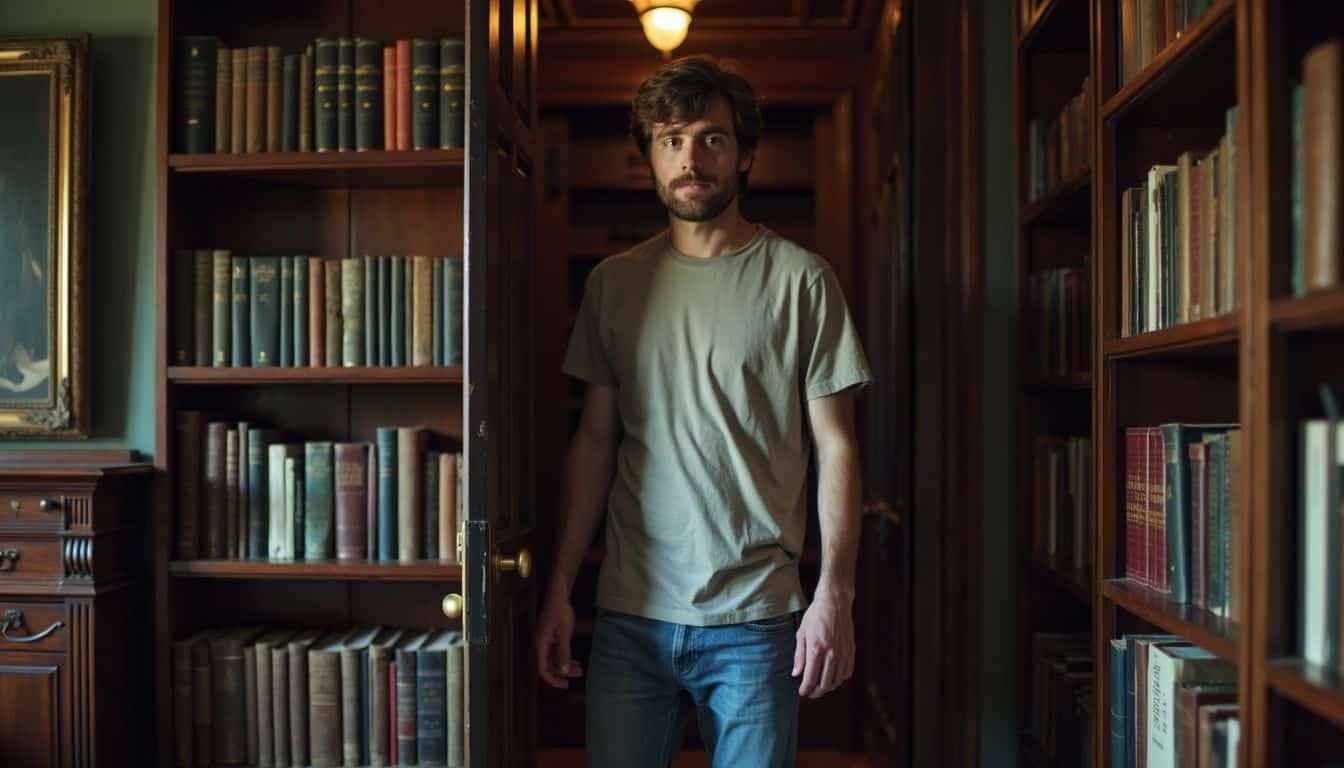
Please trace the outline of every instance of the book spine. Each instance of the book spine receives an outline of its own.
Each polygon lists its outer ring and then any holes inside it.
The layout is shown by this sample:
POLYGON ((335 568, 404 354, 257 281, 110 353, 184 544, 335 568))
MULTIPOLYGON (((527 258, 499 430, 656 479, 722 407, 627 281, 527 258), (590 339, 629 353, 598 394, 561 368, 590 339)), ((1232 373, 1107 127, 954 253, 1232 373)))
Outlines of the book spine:
POLYGON ((265 46, 252 46, 247 49, 247 101, 246 152, 251 153, 260 153, 266 150, 267 88, 267 51, 265 46))
POLYGON ((1305 131, 1305 89, 1303 83, 1293 83, 1291 91, 1292 164, 1291 173, 1291 225, 1292 239, 1291 243, 1292 291, 1294 296, 1303 296, 1306 291, 1304 274, 1305 236, 1305 131))
POLYGON ((438 147, 438 124, 439 120, 438 95, 439 46, 437 40, 415 37, 412 42, 412 69, 411 78, 413 106, 412 131, 412 148, 416 150, 438 147))
POLYGON ((433 258, 432 263, 432 277, 431 281, 432 293, 431 303, 432 307, 431 334, 432 364, 436 366, 443 366, 444 340, 444 281, 443 277, 444 267, 444 260, 440 258, 433 258))
POLYGON ((364 365, 364 337, 363 298, 364 292, 362 263, 359 258, 345 258, 340 260, 341 266, 341 282, 340 305, 342 320, 342 364, 347 367, 364 365))
POLYGON ((252 257, 250 264, 250 287, 251 317, 250 322, 252 363, 253 367, 274 367, 279 359, 278 343, 280 334, 279 297, 280 288, 277 275, 278 261, 276 257, 252 257))
POLYGON ((418 758, 421 766, 443 767, 447 762, 447 723, 446 700, 447 657, 446 652, 422 649, 416 653, 416 719, 417 725, 416 738, 418 758))
POLYGON ((225 431, 225 500, 224 511, 225 519, 223 525, 225 532, 225 542, 222 556, 232 558, 237 551, 240 533, 238 526, 237 515, 239 466, 238 461, 238 429, 230 428, 225 431))
POLYGON ((338 44, 337 93, 337 146, 340 151, 353 151, 355 147, 355 53, 354 39, 349 38, 339 38, 338 44))
POLYGON ((444 150, 464 147, 464 137, 465 53, 464 39, 459 38, 444 38, 439 41, 440 64, 439 73, 439 146, 444 150))
POLYGON ((362 686, 362 676, 360 672, 359 649, 342 647, 339 654, 340 672, 339 688, 341 699, 341 751, 343 768, 357 768, 368 763, 362 763, 361 734, 361 711, 360 701, 366 691, 362 686))
POLYGON ((293 365, 299 367, 308 366, 309 349, 308 344, 309 337, 308 326, 309 312, 308 305, 309 281, 308 255, 297 255, 292 258, 293 310, 292 314, 293 324, 292 332, 293 338, 293 365))
POLYGON ((291 724, 291 701, 290 692, 292 684, 288 646, 281 645, 271 649, 272 667, 272 716, 274 729, 273 752, 273 763, 276 768, 289 768, 293 765, 292 758, 293 740, 291 724))
POLYGON ((388 699, 388 703, 390 731, 388 744, 389 756, 389 765, 400 765, 399 739, 397 730, 398 726, 398 706, 399 702, 397 681, 398 682, 396 661, 392 660, 389 664, 388 671, 390 693, 388 699))
POLYGON ((339 443, 334 446, 335 477, 336 557, 342 560, 361 560, 371 556, 365 549, 367 535, 368 473, 367 463, 368 457, 367 446, 362 443, 339 443))
POLYGON ((249 535, 249 506, 250 494, 249 490, 250 466, 248 443, 251 433, 257 429, 247 421, 240 421, 237 426, 237 448, 236 459, 238 467, 237 480, 237 502, 234 514, 237 533, 236 546, 230 556, 239 559, 246 558, 249 535))
POLYGON ((194 764, 195 755, 193 742, 194 730, 193 707, 193 680, 192 645, 183 639, 172 644, 174 761, 177 768, 191 768, 194 764))
POLYGON ((447 724, 446 755, 448 768, 463 768, 465 764, 465 713, 463 708, 465 703, 464 687, 465 683, 464 646, 460 639, 451 643, 447 651, 446 666, 445 707, 447 724))
POLYGON ((314 110, 313 81, 314 77, 313 64, 313 56, 308 53, 304 53, 299 60, 297 122, 297 149, 301 152, 313 152, 313 116, 314 110))
POLYGON ((193 316, 195 258, 192 250, 177 250, 171 267, 173 283, 171 300, 172 312, 172 339, 173 345, 169 365, 180 366, 192 366, 195 360, 193 316))
POLYGON ((266 64, 267 68, 266 83, 266 152, 277 152, 281 150, 281 133, 283 102, 283 58, 281 49, 276 46, 266 46, 266 64))
POLYGON ((248 121, 247 115, 248 95, 248 62, 249 50, 245 48, 236 48, 231 51, 232 58, 230 150, 232 154, 241 154, 247 151, 246 141, 248 121))
POLYGON ((438 466, 441 452, 431 450, 425 452, 422 471, 424 494, 421 513, 423 517, 422 529, 423 555, 425 559, 436 560, 439 556, 439 520, 438 513, 440 488, 438 466))
POLYGON ((246 747, 245 760, 247 765, 259 765, 258 679, 255 647, 249 645, 243 649, 244 693, 246 747))
POLYGON ((260 768, 273 768, 275 764, 275 740, 276 736, 275 707, 275 684, 273 668, 273 654, 274 646, 260 643, 255 646, 255 656, 257 687, 256 698, 256 709, 258 736, 257 752, 253 763, 260 768))
POLYGON ((212 328, 213 306, 212 290, 213 286, 213 253, 209 250, 196 250, 194 253, 193 288, 194 299, 193 306, 194 352, 195 366, 212 366, 212 353, 214 341, 212 328))
POLYGON ((377 336, 378 322, 376 300, 378 296, 376 278, 376 259, 366 256, 360 260, 360 265, 363 275, 362 281, 363 295, 363 327, 364 365, 375 366, 379 364, 377 356, 377 336))
POLYGON ((341 672, 338 653, 310 651, 308 655, 309 671, 308 689, 309 707, 309 753, 312 768, 339 768, 342 764, 341 730, 342 716, 341 672))
POLYGON ((387 150, 396 149, 397 126, 396 121, 396 50, 395 45, 383 46, 381 54, 382 58, 383 148, 387 150))
POLYGON ((305 444, 304 528, 304 560, 324 560, 334 557, 333 500, 333 443, 325 441, 310 441, 305 444))
POLYGON ((289 651, 289 710, 290 764, 297 767, 310 766, 309 719, 309 677, 310 665, 306 645, 291 643, 289 651))
POLYGON ((416 652, 411 650, 396 649, 397 678, 396 683, 396 727, 398 763, 403 766, 418 766, 418 743, 417 686, 418 678, 416 652))
POLYGON ((452 366, 461 365, 463 360, 463 325, 464 319, 463 296, 463 271, 464 263, 462 257, 449 257, 445 264, 445 357, 444 364, 452 366))
POLYGON ((213 352, 211 360, 214 367, 227 367, 231 360, 230 343, 231 339, 232 297, 232 258, 229 250, 213 250, 212 255, 212 346, 213 352))
POLYGON ((205 475, 206 484, 205 531, 205 555, 209 558, 220 558, 224 556, 225 534, 225 508, 226 498, 225 481, 226 463, 225 459, 227 423, 218 421, 207 423, 205 475))
POLYGON ((1168 525, 1166 499, 1165 459, 1161 430, 1154 427, 1148 430, 1147 443, 1148 463, 1147 468, 1149 536, 1150 562, 1149 570, 1155 589, 1164 594, 1170 594, 1171 586, 1168 563, 1167 529, 1168 525))
POLYGON ((219 42, 217 38, 206 36, 186 36, 179 39, 177 50, 178 85, 176 94, 178 107, 176 126, 178 151, 189 153, 207 153, 213 150, 215 143, 215 84, 219 42))
POLYGON ((441 562, 455 562, 456 514, 456 466, 455 455, 450 453, 442 453, 439 457, 438 471, 439 475, 438 518, 438 557, 441 562))
POLYGON ((174 469, 176 501, 175 512, 177 557, 186 560, 195 559, 200 551, 199 518, 201 502, 203 458, 202 451, 202 435, 204 428, 204 415, 199 411, 181 411, 176 414, 176 430, 174 448, 174 469))
POLYGON ((269 502, 268 497, 269 488, 267 468, 269 444, 272 439, 272 431, 264 429, 251 428, 248 432, 247 441, 248 507, 247 546, 248 556, 253 559, 266 559, 268 555, 269 502))
POLYGON ((390 261, 390 313, 391 332, 389 338, 392 366, 406 365, 403 322, 405 298, 404 281, 405 259, 400 256, 391 256, 390 261))
POLYGON ((250 279, 248 258, 240 257, 233 257, 231 267, 232 273, 231 290, 231 365, 235 367, 245 367, 250 365, 251 356, 250 345, 251 334, 250 325, 250 294, 249 289, 250 279))
POLYGON ((325 350, 325 314, 326 310, 324 261, 316 256, 308 259, 308 285, 309 291, 307 312, 308 316, 308 347, 312 366, 319 367, 327 365, 325 350))
POLYGON ((279 323, 278 327, 279 347, 279 366, 290 367, 294 365, 293 346, 293 321, 294 310, 293 263, 291 257, 281 255, 278 259, 280 273, 279 286, 279 323))
POLYGON ((383 144, 381 132, 383 126, 382 113, 383 97, 382 93, 383 79, 382 66, 383 50, 381 41, 357 38, 354 43, 355 68, 354 73, 355 85, 355 149, 361 151, 381 149, 383 144))
POLYGON ((282 92, 281 151, 293 152, 298 150, 299 88, 299 54, 287 54, 282 59, 282 92))
POLYGON ((397 435, 398 442, 397 449, 398 465, 397 469, 398 529, 398 559, 402 562, 409 562, 421 559, 423 555, 423 481, 422 476, 425 432, 422 427, 399 427, 397 435))
POLYGON ((325 316, 324 321, 326 330, 325 347, 326 365, 333 367, 342 366, 342 340, 343 336, 342 319, 342 259, 327 259, 324 264, 325 270, 325 316))
POLYGON ((389 729, 388 650, 375 644, 369 649, 370 711, 369 748, 371 768, 388 768, 391 762, 388 747, 389 729))
POLYGON ((245 687, 242 649, 232 640, 211 642, 210 658, 211 670, 213 754, 214 765, 242 765, 246 757, 246 724, 245 687))
POLYGON ((315 41, 314 62, 314 137, 315 149, 319 152, 334 151, 339 148, 337 131, 338 115, 338 40, 327 38, 319 38, 315 41))
POLYGON ((411 79, 411 39, 401 39, 396 42, 395 56, 396 68, 395 74, 396 102, 396 150, 408 150, 412 148, 412 102, 411 79))
POLYGON ((212 670, 210 646, 207 641, 196 642, 192 648, 193 718, 193 738, 196 766, 212 766, 214 737, 214 722, 212 686, 212 670))
POLYGON ((1303 59, 1305 160, 1304 232, 1306 237, 1304 260, 1307 291, 1330 288, 1340 283, 1340 251, 1344 244, 1341 232, 1340 214, 1344 192, 1341 188, 1341 175, 1344 171, 1344 151, 1341 147, 1341 133, 1344 129, 1344 42, 1336 39, 1318 44, 1307 51, 1303 59))
POLYGON ((228 154, 231 148, 232 100, 232 50, 221 46, 217 50, 215 71, 215 80, 214 151, 218 154, 228 154))
POLYGON ((1183 456, 1184 427, 1179 424, 1168 424, 1160 427, 1163 443, 1165 506, 1167 545, 1167 575, 1173 603, 1188 603, 1190 599, 1188 543, 1187 539, 1188 525, 1186 504, 1185 473, 1185 463, 1183 456))
POLYGON ((396 427, 378 427, 376 431, 377 475, 378 481, 377 492, 378 514, 378 561, 393 561, 397 560, 398 526, 398 437, 396 427))
POLYGON ((415 366, 426 366, 432 364, 432 327, 433 323, 432 300, 432 260, 425 256, 415 256, 410 260, 413 271, 411 278, 412 292, 412 355, 411 364, 415 366))

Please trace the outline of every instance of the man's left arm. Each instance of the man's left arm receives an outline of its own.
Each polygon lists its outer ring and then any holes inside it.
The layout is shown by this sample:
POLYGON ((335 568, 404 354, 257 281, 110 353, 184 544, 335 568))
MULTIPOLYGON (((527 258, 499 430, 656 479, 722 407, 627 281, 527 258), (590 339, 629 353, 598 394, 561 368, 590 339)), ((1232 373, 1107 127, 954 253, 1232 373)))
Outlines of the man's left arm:
POLYGON ((808 401, 808 412, 818 463, 818 507, 822 553, 821 574, 812 603, 805 613, 797 635, 793 675, 801 678, 800 695, 815 699, 840 686, 853 675, 855 651, 853 612, 857 552, 861 528, 859 459, 854 427, 853 389, 808 401))

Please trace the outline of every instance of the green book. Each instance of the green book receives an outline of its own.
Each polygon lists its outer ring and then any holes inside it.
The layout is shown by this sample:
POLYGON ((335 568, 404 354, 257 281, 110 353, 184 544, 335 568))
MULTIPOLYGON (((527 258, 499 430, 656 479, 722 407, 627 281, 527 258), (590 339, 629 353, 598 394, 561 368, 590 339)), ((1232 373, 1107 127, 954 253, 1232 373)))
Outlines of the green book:
POLYGON ((436 366, 444 366, 444 284, 443 280, 444 270, 444 259, 435 257, 432 261, 432 357, 432 364, 436 366))
POLYGON ((1291 85, 1292 118, 1291 225, 1292 292, 1294 296, 1305 296, 1304 271, 1304 238, 1305 120, 1305 93, 1303 84, 1299 82, 1291 85))
POLYGON ((1161 425, 1165 464, 1165 478, 1167 563, 1172 603, 1189 603, 1191 598, 1191 541, 1191 525, 1189 500, 1191 496, 1189 462, 1189 446, 1204 439, 1205 434, 1222 433, 1235 428, 1237 424, 1197 424, 1169 423, 1161 425))
POLYGON ((334 518, 333 445, 331 441, 309 441, 304 444, 304 509, 303 532, 303 557, 307 560, 320 560, 335 558, 334 518))
POLYGON ((372 366, 378 365, 377 352, 377 335, 378 331, 376 309, 377 288, 376 283, 376 262, 373 257, 365 256, 360 260, 363 274, 363 300, 364 310, 363 315, 364 321, 363 336, 365 365, 372 366))
POLYGON ((361 260, 357 258, 342 258, 341 263, 341 281, 342 351, 342 366, 364 366, 363 309, 364 286, 361 260))
POLYGON ((282 83, 281 146, 282 151, 289 152, 297 151, 298 147, 299 83, 299 54, 283 55, 282 64, 282 83))
POLYGON ((279 365, 283 367, 289 367, 294 365, 293 344, 293 318, 294 310, 293 265, 291 257, 278 257, 280 273, 279 285, 280 295, 280 311, 278 331, 279 335, 279 365))
POLYGON ((439 81, 439 43, 436 39, 412 38, 412 70, 411 74, 412 150, 436 148, 438 144, 439 107, 438 103, 439 81))
POLYGON ((460 38, 444 38, 439 41, 440 48, 439 77, 439 147, 445 149, 460 148, 464 146, 464 110, 465 76, 464 40, 460 38))
POLYGON ((424 480, 424 503, 422 532, 424 539, 424 549, 426 559, 434 560, 438 558, 438 540, 439 474, 438 470, 440 451, 430 450, 425 453, 423 474, 424 480))
MULTIPOLYGON (((387 307, 386 294, 386 269, 387 261, 386 257, 381 256, 371 258, 374 280, 371 290, 374 297, 374 309, 372 320, 375 331, 375 365, 382 366, 388 365, 387 336, 388 331, 386 316, 387 307)), ((366 290, 371 288, 367 285, 366 290)))
POLYGON ((391 331, 389 338, 392 366, 402 366, 406 364, 405 350, 404 315, 405 292, 404 288, 405 258, 393 255, 390 259, 390 318, 391 331))
POLYGON ((182 36, 177 41, 174 64, 176 113, 173 121, 177 151, 188 153, 213 153, 215 148, 216 101, 215 96, 217 63, 219 40, 212 36, 182 36))
POLYGON ((215 249, 212 253, 212 338, 213 344, 212 365, 216 367, 229 367, 231 360, 232 281, 232 259, 230 250, 215 249))
POLYGON ((304 255, 292 256, 292 281, 293 295, 292 328, 293 366, 308 366, 308 314, 309 276, 308 257, 304 255))
POLYGON ((337 138, 337 85, 338 45, 336 39, 324 38, 316 38, 314 46, 314 146, 317 152, 334 151, 338 149, 337 138))
POLYGON ((384 96, 383 91, 383 46, 379 40, 356 38, 354 42, 355 68, 354 72, 355 84, 355 149, 359 151, 381 149, 383 145, 384 96))
POLYGON ((235 367, 245 367, 250 365, 251 354, 250 349, 250 331, 249 270, 248 259, 235 256, 232 260, 231 301, 232 318, 231 345, 231 365, 235 367))
POLYGON ((445 321, 444 343, 445 347, 444 364, 452 366, 463 364, 463 323, 464 319, 463 292, 464 263, 461 257, 451 257, 446 260, 444 274, 445 285, 444 289, 445 321))
POLYGON ((354 125, 355 51, 353 38, 338 38, 337 94, 337 146, 340 151, 351 151, 355 149, 354 125))
POLYGON ((253 367, 275 367, 279 362, 279 306, 278 259, 274 257, 252 257, 250 264, 250 286, 249 296, 251 307, 250 323, 252 363, 253 367))

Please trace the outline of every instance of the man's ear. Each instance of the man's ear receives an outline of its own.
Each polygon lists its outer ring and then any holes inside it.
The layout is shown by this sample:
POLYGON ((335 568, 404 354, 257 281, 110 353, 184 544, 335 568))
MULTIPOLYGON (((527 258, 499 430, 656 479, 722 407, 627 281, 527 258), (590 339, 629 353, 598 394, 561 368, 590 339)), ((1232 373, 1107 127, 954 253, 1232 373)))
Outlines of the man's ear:
POLYGON ((738 164, 737 172, 745 172, 749 171, 754 163, 754 151, 741 154, 738 164))

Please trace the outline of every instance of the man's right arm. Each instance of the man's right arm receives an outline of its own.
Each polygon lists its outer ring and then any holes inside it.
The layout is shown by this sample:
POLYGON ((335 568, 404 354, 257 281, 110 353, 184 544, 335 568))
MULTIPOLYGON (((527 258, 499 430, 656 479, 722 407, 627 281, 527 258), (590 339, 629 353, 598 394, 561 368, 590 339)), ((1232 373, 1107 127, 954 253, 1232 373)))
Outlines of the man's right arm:
POLYGON ((589 385, 579 425, 571 443, 566 464, 565 487, 554 569, 538 627, 537 648, 538 671, 543 680, 556 687, 567 687, 567 678, 582 673, 569 657, 574 620, 570 597, 574 581, 585 553, 592 541, 605 507, 614 471, 619 425, 615 388, 589 385))

